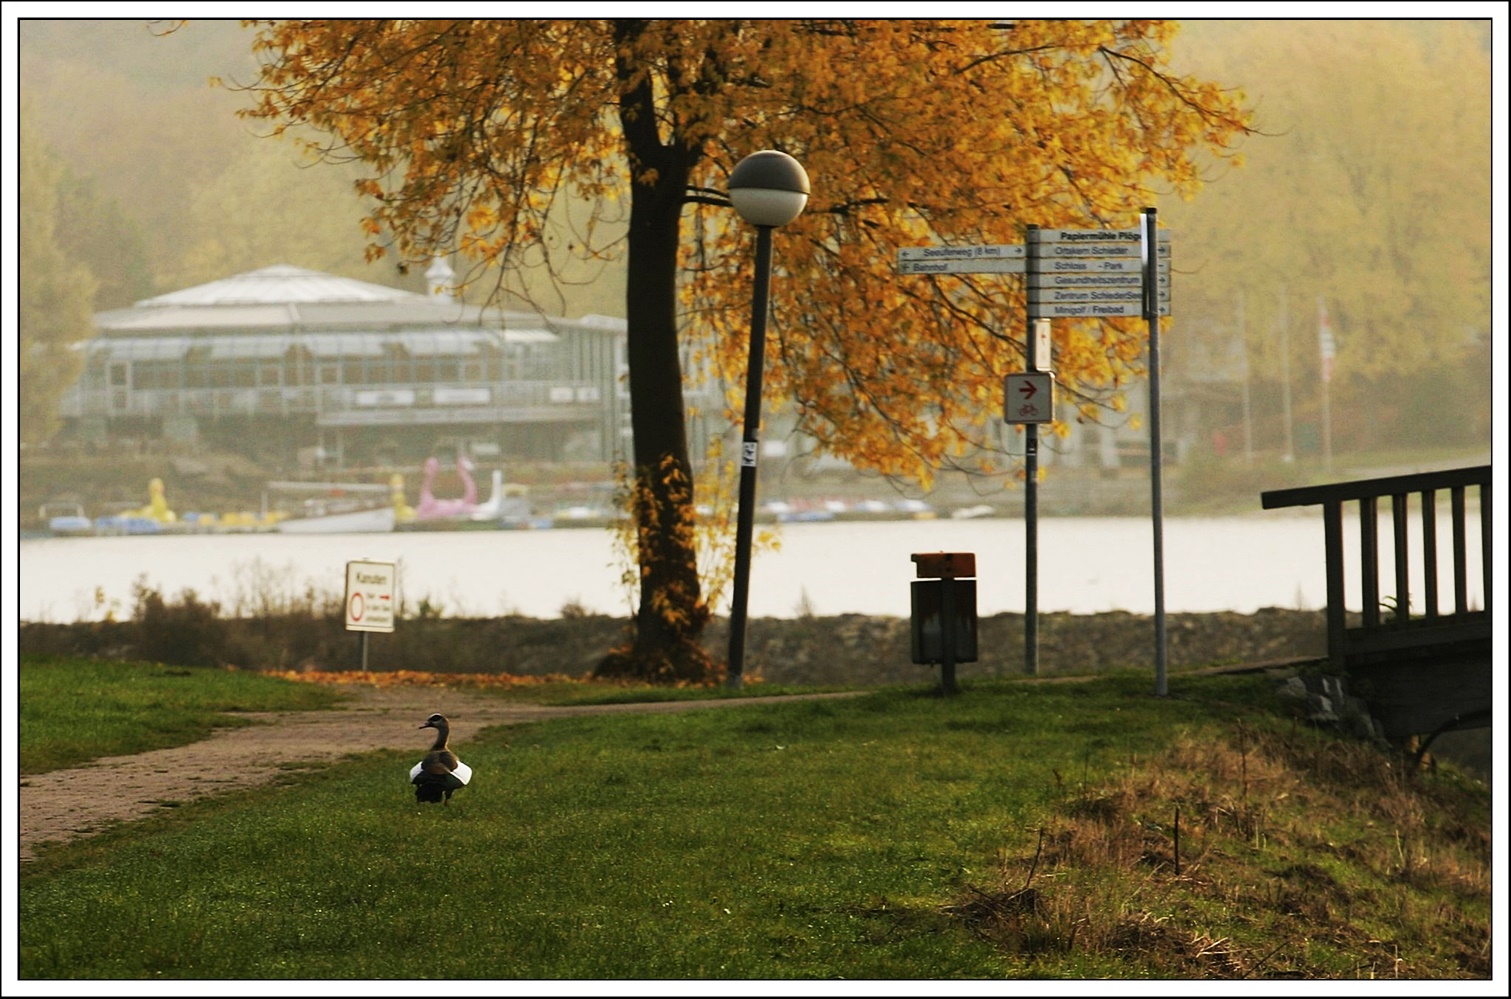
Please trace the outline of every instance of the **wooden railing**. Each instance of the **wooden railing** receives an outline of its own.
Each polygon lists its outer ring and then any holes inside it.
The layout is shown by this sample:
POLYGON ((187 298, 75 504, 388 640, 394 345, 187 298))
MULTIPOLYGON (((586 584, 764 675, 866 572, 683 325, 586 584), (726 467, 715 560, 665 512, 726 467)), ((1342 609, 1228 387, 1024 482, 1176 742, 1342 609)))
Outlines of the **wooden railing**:
POLYGON ((1316 505, 1323 507, 1325 545, 1329 658, 1344 666, 1351 657, 1425 644, 1489 636, 1491 589, 1491 465, 1264 492, 1261 496, 1263 509, 1316 505), (1345 605, 1344 504, 1358 502, 1362 627, 1348 629, 1345 605), (1466 491, 1478 486, 1483 609, 1471 610, 1469 605, 1466 491), (1451 516, 1451 553, 1453 568, 1453 610, 1445 613, 1440 607, 1437 493, 1448 491, 1451 516), (1395 592, 1393 605, 1382 614, 1380 594, 1379 500, 1388 498, 1391 505, 1395 592), (1408 581, 1410 560, 1408 496, 1420 494, 1420 552, 1423 579, 1422 614, 1414 618, 1408 581))
POLYGON ((1372 706, 1392 737, 1488 723, 1490 703, 1492 537, 1491 466, 1476 467, 1265 492, 1261 496, 1263 509, 1316 505, 1323 507, 1326 569, 1328 658, 1338 668, 1370 681, 1372 706), (1357 502, 1359 522, 1360 626, 1350 627, 1345 597, 1344 506, 1357 502), (1453 590, 1451 611, 1440 608, 1438 514, 1438 493, 1448 492, 1453 590), (1482 606, 1471 610, 1467 492, 1477 488, 1482 606), (1382 602, 1380 583, 1381 548, 1379 502, 1389 498, 1395 595, 1382 602), (1411 560, 1420 558, 1423 582, 1419 615, 1408 583, 1411 560), (1408 499, 1413 493, 1420 495, 1419 545, 1411 546, 1408 499))

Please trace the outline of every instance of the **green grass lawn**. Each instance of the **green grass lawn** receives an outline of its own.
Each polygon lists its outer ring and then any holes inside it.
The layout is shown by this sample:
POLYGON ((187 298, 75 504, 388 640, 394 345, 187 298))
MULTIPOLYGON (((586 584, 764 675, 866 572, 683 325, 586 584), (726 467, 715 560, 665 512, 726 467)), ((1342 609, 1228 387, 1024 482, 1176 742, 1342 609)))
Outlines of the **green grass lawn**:
POLYGON ((1266 679, 1172 677, 1170 698, 1156 699, 1142 674, 1077 683, 977 682, 952 699, 923 690, 886 689, 858 698, 672 714, 587 717, 488 731, 458 749, 476 775, 448 807, 417 806, 407 782, 408 754, 376 753, 277 786, 201 801, 70 844, 44 848, 19 882, 19 969, 22 979, 418 978, 423 979, 920 979, 1138 977, 1470 978, 1489 974, 1489 792, 1450 773, 1407 775, 1375 750, 1312 731, 1274 713, 1266 679), (1175 808, 1183 825, 1180 853, 1174 850, 1175 808))
POLYGON ((207 737, 213 727, 250 723, 233 713, 314 709, 332 706, 342 695, 329 688, 289 683, 247 672, 165 666, 160 664, 21 656, 18 685, 18 765, 22 776, 76 765, 105 756, 131 754, 190 743, 207 737))

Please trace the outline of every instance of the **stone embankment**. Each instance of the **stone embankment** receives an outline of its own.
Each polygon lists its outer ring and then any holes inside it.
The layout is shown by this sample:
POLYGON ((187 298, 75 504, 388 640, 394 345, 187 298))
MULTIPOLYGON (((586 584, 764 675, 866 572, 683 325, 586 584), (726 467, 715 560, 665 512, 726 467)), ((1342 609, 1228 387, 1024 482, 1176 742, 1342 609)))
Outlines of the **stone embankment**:
MULTIPOLYGON (((358 646, 339 620, 211 620, 187 618, 162 621, 155 634, 145 634, 130 621, 106 625, 22 625, 19 644, 23 652, 157 659, 185 665, 233 664, 242 668, 345 670, 360 666, 358 646)), ((627 621, 610 616, 582 615, 559 618, 426 619, 406 622, 392 634, 375 636, 368 649, 370 669, 581 676, 592 672, 607 650, 627 640, 627 621)), ((748 623, 745 658, 747 679, 774 683, 874 685, 927 681, 938 669, 911 663, 908 619, 842 614, 834 617, 760 618, 748 623)), ((1252 613, 1169 614, 1167 618, 1168 663, 1171 669, 1322 656, 1327 648, 1324 613, 1271 608, 1252 613)), ((1124 668, 1153 668, 1155 624, 1150 616, 1111 612, 1091 615, 1041 614, 1039 618, 1039 675, 1084 674, 1124 668)), ((1025 666, 1024 620, 1022 614, 998 614, 979 619, 977 662, 958 664, 957 678, 1020 676, 1025 666)), ((721 661, 727 652, 727 622, 721 618, 711 622, 704 636, 705 646, 721 661)))

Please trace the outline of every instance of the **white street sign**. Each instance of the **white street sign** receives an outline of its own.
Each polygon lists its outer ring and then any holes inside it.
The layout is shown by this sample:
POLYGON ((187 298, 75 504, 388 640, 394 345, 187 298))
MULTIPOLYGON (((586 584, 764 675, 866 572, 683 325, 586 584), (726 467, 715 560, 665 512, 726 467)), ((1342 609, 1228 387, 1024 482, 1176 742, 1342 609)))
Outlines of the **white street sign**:
MULTIPOLYGON (((1041 260, 1068 258, 1094 259, 1101 258, 1142 258, 1142 246, 1138 243, 1111 242, 1086 244, 1076 243, 1042 243, 1037 250, 1041 260)), ((1167 242, 1158 242, 1156 246, 1157 258, 1170 257, 1171 244, 1167 242)))
POLYGON ((1143 279, 1141 272, 1102 273, 1094 272, 1054 272, 1032 274, 1029 279, 1029 287, 1034 288, 1111 287, 1123 287, 1138 288, 1142 287, 1143 279))
MULTIPOLYGON (((1129 229, 1034 229, 1034 268, 1028 271, 1027 244, 909 247, 898 250, 898 270, 905 274, 1027 273, 1029 319, 1117 317, 1142 316, 1145 233, 1142 227, 1129 229)), ((1154 258, 1159 315, 1171 315, 1170 292, 1171 230, 1155 232, 1154 258)))
MULTIPOLYGON (((1089 244, 1104 243, 1131 243, 1136 245, 1142 241, 1142 228, 1128 229, 1038 229, 1038 238, 1041 243, 1064 242, 1089 244)), ((1157 230, 1156 242, 1165 243, 1170 242, 1172 230, 1157 230)))
POLYGON ((997 245, 906 247, 898 249, 898 261, 911 260, 968 259, 1014 257, 1025 257, 1026 251, 1023 244, 1003 244, 997 245))
MULTIPOLYGON (((1143 264, 1140 257, 1128 258, 1093 258, 1039 260, 1039 273, 1142 273, 1143 264)), ((1157 259, 1158 272, 1166 279, 1170 272, 1170 256, 1164 255, 1157 259)))
POLYGON ((1054 418, 1054 378, 1050 372, 1020 372, 1006 375, 1004 386, 1004 421, 1010 423, 1041 423, 1052 422, 1054 418))
MULTIPOLYGON (((1030 318, 1098 318, 1137 317, 1143 315, 1141 302, 1125 303, 1066 304, 1030 303, 1028 308, 1030 318)), ((1170 302, 1162 301, 1159 306, 1158 315, 1167 316, 1171 314, 1170 302)))
MULTIPOLYGON (((1029 289, 1029 304, 1112 302, 1142 302, 1144 293, 1139 286, 1131 288, 1029 289)), ((1168 303, 1170 296, 1168 286, 1162 284, 1159 290, 1159 299, 1161 303, 1168 303)))
POLYGON ((394 563, 365 561, 347 562, 345 601, 345 626, 348 631, 391 632, 395 631, 395 590, 396 568, 394 563))
POLYGON ((1026 269, 1026 260, 1021 258, 975 258, 969 259, 899 260, 898 266, 900 274, 951 274, 974 273, 1023 273, 1026 269))

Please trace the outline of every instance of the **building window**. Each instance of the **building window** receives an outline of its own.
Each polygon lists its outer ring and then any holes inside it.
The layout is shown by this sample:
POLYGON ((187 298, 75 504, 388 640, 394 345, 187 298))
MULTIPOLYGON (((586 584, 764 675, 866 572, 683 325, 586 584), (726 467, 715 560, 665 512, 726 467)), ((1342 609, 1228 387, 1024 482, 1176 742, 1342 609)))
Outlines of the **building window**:
POLYGON ((182 370, 177 363, 151 362, 136 362, 132 367, 131 377, 132 389, 143 390, 176 389, 181 387, 182 377, 182 370))
POLYGON ((293 386, 302 386, 313 383, 314 360, 313 356, 307 348, 300 346, 293 346, 286 351, 284 357, 287 384, 293 386))

